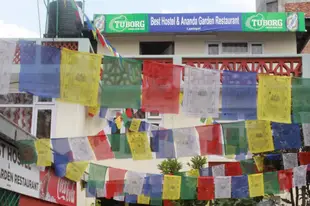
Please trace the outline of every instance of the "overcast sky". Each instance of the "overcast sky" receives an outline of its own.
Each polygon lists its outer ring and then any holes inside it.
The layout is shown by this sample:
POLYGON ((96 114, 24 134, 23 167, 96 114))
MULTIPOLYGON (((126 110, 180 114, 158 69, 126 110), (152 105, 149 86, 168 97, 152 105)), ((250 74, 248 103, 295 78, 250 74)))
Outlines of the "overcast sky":
MULTIPOLYGON (((93 14, 130 13, 178 13, 211 12, 255 12, 255 0, 153 0, 85 0, 86 4, 85 11, 89 18, 93 20, 93 14)), ((22 37, 24 38, 39 37, 39 25, 37 4, 37 0, 1 0, 2 6, 0 6, 0 38, 6 37, 17 38, 22 37)), ((40 15, 42 34, 44 33, 44 29, 46 13, 46 9, 44 4, 44 0, 39 0, 40 15)))

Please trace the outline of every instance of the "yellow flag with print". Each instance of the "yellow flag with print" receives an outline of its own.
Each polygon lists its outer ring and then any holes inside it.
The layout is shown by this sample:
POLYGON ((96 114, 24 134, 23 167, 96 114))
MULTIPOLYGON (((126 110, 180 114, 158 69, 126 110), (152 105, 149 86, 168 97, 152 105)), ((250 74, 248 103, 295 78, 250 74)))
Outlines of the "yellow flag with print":
POLYGON ((35 145, 38 157, 37 158, 37 166, 48 167, 46 166, 51 166, 52 160, 52 154, 50 142, 50 139, 38 139, 35 141, 35 145))
POLYGON ((98 105, 98 95, 100 76, 100 70, 102 55, 87 53, 89 52, 78 52, 63 48, 61 54, 60 77, 60 96, 59 100, 67 102, 75 103, 90 107, 98 105))
POLYGON ((263 174, 251 174, 253 175, 248 175, 249 191, 249 196, 252 197, 264 196, 264 181, 263 174))
POLYGON ((181 185, 181 176, 165 175, 164 176, 163 192, 162 199, 167 200, 176 200, 180 199, 181 185))
POLYGON ((131 124, 129 128, 130 131, 137 132, 139 131, 140 123, 141 125, 141 120, 137 119, 132 119, 131 124))
POLYGON ((128 132, 126 133, 128 142, 131 150, 133 160, 148 160, 153 158, 149 142, 148 143, 147 133, 145 132, 128 132))
POLYGON ((100 105, 99 105, 92 107, 88 107, 88 115, 92 117, 98 114, 100 110, 100 105))
POLYGON ((259 120, 265 120, 277 122, 282 123, 291 123, 291 77, 282 76, 259 75, 258 95, 258 99, 257 114, 259 120))
POLYGON ((88 161, 85 161, 81 162, 71 162, 67 164, 66 173, 66 175, 65 175, 67 178, 76 182, 80 181, 81 177, 82 179, 83 174, 87 168, 89 164, 89 162, 88 161))
POLYGON ((121 129, 122 125, 122 120, 120 116, 118 116, 115 120, 116 125, 118 129, 121 129))
POLYGON ((254 156, 253 158, 257 167, 258 171, 261 172, 263 171, 264 167, 264 158, 266 157, 262 156, 254 156))
POLYGON ((143 195, 138 195, 137 203, 140 204, 149 205, 150 201, 150 197, 143 195))
POLYGON ((274 149, 274 145, 272 136, 272 132, 271 128, 270 121, 258 120, 248 120, 250 121, 246 121, 246 129, 248 140, 249 151, 254 154, 255 153, 260 153, 264 152, 273 151, 274 149))

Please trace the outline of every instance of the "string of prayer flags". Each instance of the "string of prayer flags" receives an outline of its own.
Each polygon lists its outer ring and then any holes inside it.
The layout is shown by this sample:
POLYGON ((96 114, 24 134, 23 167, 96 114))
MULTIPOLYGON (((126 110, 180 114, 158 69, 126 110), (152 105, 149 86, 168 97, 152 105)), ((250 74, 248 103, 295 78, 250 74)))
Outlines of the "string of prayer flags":
POLYGON ((127 139, 130 147, 133 160, 148 160, 153 158, 150 146, 150 144, 148 141, 147 133, 145 132, 128 132, 127 135, 127 139))
POLYGON ((60 49, 54 47, 44 46, 33 44, 27 41, 19 41, 20 55, 20 62, 19 85, 19 91, 31 93, 31 94, 42 97, 54 98, 58 98, 60 95, 60 58, 61 54, 60 49))
POLYGON ((48 167, 46 166, 51 166, 52 162, 52 152, 50 143, 50 139, 46 139, 48 138, 44 139, 37 139, 35 142, 35 146, 37 153, 38 156, 36 164, 37 166, 48 167))
POLYGON ((213 200, 214 198, 214 178, 212 177, 200 177, 198 178, 198 182, 197 199, 200 200, 213 200))
POLYGON ((104 188, 105 179, 106 173, 108 168, 106 166, 90 163, 89 167, 89 171, 88 184, 89 184, 93 187, 98 188, 104 188))
POLYGON ((102 89, 101 94, 101 105, 110 108, 132 108, 139 109, 141 106, 141 102, 140 98, 141 94, 141 88, 142 78, 141 74, 142 70, 142 61, 120 57, 104 56, 103 63, 102 89))
POLYGON ((80 181, 81 177, 83 176, 84 172, 87 168, 89 164, 89 162, 87 161, 83 162, 77 162, 71 163, 71 162, 67 164, 66 175, 67 178, 76 182, 80 181))
POLYGON ((135 119, 132 119, 129 129, 130 131, 134 132, 138 132, 140 127, 141 121, 142 120, 137 119, 133 118, 135 119))
POLYGON ((228 123, 222 124, 223 134, 225 153, 225 154, 230 155, 245 153, 249 152, 248 151, 247 139, 245 126, 245 122, 236 122, 234 123, 228 123))
POLYGON ((250 121, 246 121, 246 128, 248 140, 249 147, 249 151, 254 154, 255 153, 260 153, 264 152, 273 151, 274 149, 274 145, 273 141, 272 134, 271 126, 269 121, 257 120, 248 120, 250 121))
POLYGON ((145 174, 138 173, 136 172, 128 171, 126 175, 126 179, 124 188, 124 192, 130 194, 138 195, 142 194, 142 192, 144 181, 145 174))
POLYGON ((166 200, 176 200, 180 199, 181 185, 181 176, 165 175, 164 176, 163 191, 162 198, 166 200))
POLYGON ((37 153, 35 147, 35 141, 33 140, 19 140, 15 143, 17 143, 17 145, 19 153, 19 159, 22 164, 33 164, 37 162, 37 153))
POLYGON ((16 43, 12 41, 9 41, 4 39, 0 39, 0 95, 8 94, 9 93, 10 81, 11 77, 12 69, 13 64, 12 63, 14 58, 16 46, 16 43))
POLYGON ((298 166, 298 164, 297 153, 283 153, 282 156, 284 169, 291 169, 298 166))
POLYGON ((77 103, 86 106, 97 106, 98 102, 98 94, 100 77, 101 55, 97 54, 93 54, 85 52, 78 52, 63 48, 61 54, 60 77, 60 98, 59 100, 68 102, 77 103))
POLYGON ((280 191, 286 191, 289 192, 293 185, 292 181, 293 173, 292 169, 288 169, 290 170, 284 170, 278 171, 278 179, 279 183, 280 191))
POLYGON ((215 192, 215 198, 231 198, 231 177, 229 176, 225 177, 216 177, 214 178, 215 192))
POLYGON ((248 177, 245 175, 241 176, 232 176, 231 179, 231 194, 232 198, 248 198, 249 196, 249 192, 248 177))
POLYGON ((240 162, 228 162, 230 163, 226 163, 225 166, 225 176, 237 176, 242 175, 242 171, 241 167, 240 162))
POLYGON ((73 159, 73 155, 70 146, 69 142, 69 138, 59 138, 55 139, 51 139, 51 141, 53 149, 54 164, 66 164, 72 161, 73 159))
POLYGON ((150 203, 150 197, 146 196, 142 194, 143 195, 138 195, 137 203, 140 204, 149 205, 150 203))
POLYGON ((157 158, 175 158, 175 152, 173 139, 173 135, 172 130, 154 130, 156 131, 152 131, 153 137, 152 148, 155 149, 156 157, 157 158))
POLYGON ((295 149, 301 148, 301 134, 300 129, 298 124, 285 124, 272 122, 272 128, 274 140, 274 145, 276 150, 297 148, 295 149))
POLYGON ((265 194, 279 194, 280 192, 280 188, 278 178, 278 172, 267 172, 263 174, 264 182, 264 190, 265 194))
POLYGON ((227 71, 223 71, 222 82, 222 114, 221 118, 227 120, 236 120, 240 119, 253 120, 257 119, 256 108, 257 103, 256 86, 257 72, 243 72, 227 71))
POLYGON ((114 155, 111 149, 109 142, 108 143, 107 137, 104 133, 104 131, 100 131, 96 136, 89 136, 88 139, 94 153, 96 157, 96 160, 101 160, 110 159, 114 158, 114 155))
POLYGON ((200 69, 193 67, 187 66, 185 67, 184 86, 183 105, 182 110, 187 116, 200 117, 206 117, 204 118, 210 117, 219 118, 219 105, 220 83, 220 71, 216 70, 204 69, 200 69))
POLYGON ((309 105, 310 100, 310 96, 308 91, 310 90, 310 79, 304 78, 302 78, 292 77, 292 111, 293 119, 294 123, 310 123, 310 103, 309 105))
POLYGON ((217 165, 212 167, 212 174, 214 177, 221 176, 225 176, 225 164, 220 164, 222 165, 217 165))
POLYGON ((194 127, 191 127, 187 128, 183 128, 173 129, 173 136, 177 138, 174 138, 174 142, 176 151, 176 155, 178 158, 183 157, 195 156, 199 155, 199 151, 198 138, 196 135, 196 131, 194 127))
POLYGON ((308 123, 304 123, 306 124, 302 124, 303 137, 304 141, 304 146, 310 146, 310 124, 308 123))
POLYGON ((69 143, 71 150, 73 154, 73 160, 76 161, 83 161, 92 160, 94 159, 93 152, 93 151, 90 145, 87 137, 77 137, 73 138, 68 138, 69 143))
POLYGON ((142 96, 142 108, 144 108, 146 112, 156 111, 160 113, 166 113, 179 114, 179 99, 181 78, 181 74, 183 67, 171 64, 166 64, 149 61, 143 61, 143 73, 142 96))
POLYGON ((291 123, 291 77, 283 76, 277 76, 265 75, 259 74, 258 96, 258 100, 257 113, 258 120, 262 120, 273 121, 281 123, 291 123))
POLYGON ((189 200, 196 199, 197 190, 196 192, 197 184, 197 177, 182 176, 181 185, 181 193, 180 198, 183 200, 189 200))
POLYGON ((253 175, 248 175, 249 192, 249 196, 252 197, 264 196, 264 181, 263 174, 251 174, 253 175))
POLYGON ((132 158, 132 156, 129 144, 125 134, 112 134, 107 136, 111 145, 111 148, 113 152, 116 159, 127 159, 132 158))
POLYGON ((200 151, 202 156, 205 155, 212 154, 217 155, 221 155, 223 154, 221 132, 221 126, 218 124, 213 124, 215 125, 197 126, 196 129, 199 135, 200 151))
POLYGON ((309 166, 305 165, 300 165, 302 166, 296 167, 293 169, 293 187, 299 187, 299 188, 303 186, 306 186, 307 179, 306 181, 307 173, 307 167, 309 166))

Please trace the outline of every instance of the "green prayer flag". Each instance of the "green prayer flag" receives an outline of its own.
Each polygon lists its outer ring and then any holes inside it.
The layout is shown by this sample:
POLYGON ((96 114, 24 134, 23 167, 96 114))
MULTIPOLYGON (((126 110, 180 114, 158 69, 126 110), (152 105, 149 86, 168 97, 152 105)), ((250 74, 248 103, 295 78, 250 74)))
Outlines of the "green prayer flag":
POLYGON ((240 165, 242 170, 242 172, 244 175, 249 174, 255 174, 257 172, 257 168, 254 160, 252 159, 247 159, 249 160, 244 160, 240 161, 240 165))
POLYGON ((196 199, 197 189, 197 178, 195 177, 186 176, 182 176, 181 185, 181 199, 186 200, 191 200, 196 199))
POLYGON ((200 122, 203 123, 205 123, 206 119, 207 118, 200 118, 200 122))
POLYGON ((33 164, 37 162, 37 154, 35 146, 35 140, 19 140, 18 142, 17 140, 17 145, 20 156, 20 160, 22 164, 33 164))
POLYGON ((131 152, 128 141, 127 140, 126 134, 109 134, 108 137, 111 146, 112 152, 113 152, 116 159, 127 159, 132 158, 131 152))
POLYGON ((102 87, 101 96, 101 106, 109 108, 130 108, 139 109, 141 104, 141 94, 142 72, 142 61, 138 60, 124 58, 118 57, 104 56, 103 63, 102 87))
POLYGON ((246 134, 245 122, 237 122, 235 123, 228 123, 222 124, 225 147, 225 154, 228 155, 237 155, 242 153, 246 154, 248 151, 248 144, 246 134))
POLYGON ((264 188, 265 194, 279 194, 280 192, 280 188, 278 178, 278 172, 266 172, 268 173, 264 173, 264 188))
POLYGON ((151 198, 150 201, 150 205, 161 206, 162 206, 162 199, 160 198, 151 198))
POLYGON ((309 94, 310 86, 310 79, 308 78, 301 78, 293 77, 292 80, 292 104, 293 122, 296 123, 310 123, 310 92, 309 94))
POLYGON ((108 167, 102 165, 98 165, 96 164, 90 163, 89 169, 89 173, 88 184, 90 184, 91 187, 96 188, 103 188, 104 186, 105 181, 106 173, 108 167))

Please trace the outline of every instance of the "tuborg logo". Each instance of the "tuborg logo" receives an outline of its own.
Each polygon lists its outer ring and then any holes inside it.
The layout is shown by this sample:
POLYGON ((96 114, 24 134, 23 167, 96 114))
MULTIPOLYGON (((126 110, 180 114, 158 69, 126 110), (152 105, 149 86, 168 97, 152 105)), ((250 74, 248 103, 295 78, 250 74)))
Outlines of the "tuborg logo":
POLYGON ((266 28, 271 29, 279 29, 283 28, 283 20, 279 18, 269 19, 271 20, 266 20, 263 14, 259 13, 249 17, 246 22, 246 27, 253 30, 262 30, 266 28))
POLYGON ((117 17, 116 17, 111 20, 109 24, 109 28, 112 30, 116 32, 122 32, 126 30, 143 30, 145 27, 145 21, 143 20, 128 20, 126 16, 122 15, 117 17))

